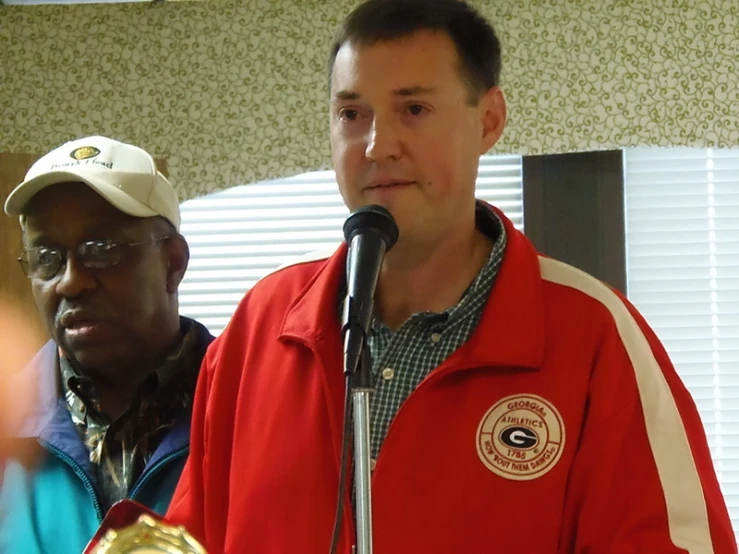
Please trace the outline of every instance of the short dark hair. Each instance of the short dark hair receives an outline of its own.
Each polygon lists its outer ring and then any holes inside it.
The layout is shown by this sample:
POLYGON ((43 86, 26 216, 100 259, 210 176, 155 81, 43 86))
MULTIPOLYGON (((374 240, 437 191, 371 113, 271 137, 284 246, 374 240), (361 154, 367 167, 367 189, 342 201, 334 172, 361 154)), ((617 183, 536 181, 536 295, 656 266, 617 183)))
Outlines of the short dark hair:
POLYGON ((470 90, 470 102, 475 105, 481 96, 492 87, 498 85, 501 67, 501 50, 500 43, 491 24, 478 11, 462 0, 368 0, 352 11, 339 28, 331 48, 329 59, 329 80, 339 49, 348 42, 363 46, 406 37, 420 31, 428 30, 445 32, 455 44, 460 60, 460 74, 470 90))

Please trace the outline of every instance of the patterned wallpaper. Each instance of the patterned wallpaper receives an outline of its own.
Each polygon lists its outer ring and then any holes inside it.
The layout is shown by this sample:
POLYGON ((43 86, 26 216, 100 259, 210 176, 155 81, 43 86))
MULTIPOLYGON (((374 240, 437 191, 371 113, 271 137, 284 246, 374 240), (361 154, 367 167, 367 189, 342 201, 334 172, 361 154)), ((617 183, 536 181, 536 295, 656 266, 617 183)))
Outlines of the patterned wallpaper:
MULTIPOLYGON (((356 2, 347 0, 207 0, 156 4, 91 4, 72 6, 0 6, 0 152, 43 152, 63 141, 84 134, 101 133, 133 142, 169 161, 170 174, 183 199, 226 187, 328 166, 326 55, 335 26, 356 2)), ((479 0, 475 2, 494 23, 504 44, 503 84, 509 103, 509 125, 497 151, 527 154, 567 152, 640 145, 735 146, 739 141, 739 1, 729 0, 479 0)))

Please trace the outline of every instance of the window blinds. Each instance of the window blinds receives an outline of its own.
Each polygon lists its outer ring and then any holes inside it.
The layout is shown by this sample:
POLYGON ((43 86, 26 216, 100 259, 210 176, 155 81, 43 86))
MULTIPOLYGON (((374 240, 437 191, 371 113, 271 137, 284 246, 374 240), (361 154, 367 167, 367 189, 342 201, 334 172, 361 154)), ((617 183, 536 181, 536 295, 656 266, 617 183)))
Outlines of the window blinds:
POLYGON ((739 150, 671 149, 645 149, 629 149, 624 151, 628 295, 661 339, 680 375, 696 401, 706 430, 715 466, 735 529, 739 529, 739 150))

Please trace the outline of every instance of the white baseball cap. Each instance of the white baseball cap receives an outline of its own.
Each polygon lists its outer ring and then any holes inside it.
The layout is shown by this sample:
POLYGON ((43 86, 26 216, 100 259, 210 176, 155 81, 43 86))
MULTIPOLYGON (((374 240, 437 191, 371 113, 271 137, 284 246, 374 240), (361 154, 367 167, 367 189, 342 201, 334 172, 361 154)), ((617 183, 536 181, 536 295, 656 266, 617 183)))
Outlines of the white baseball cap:
POLYGON ((68 142, 45 155, 33 164, 26 175, 25 180, 12 191, 5 202, 5 212, 9 215, 21 215, 34 195, 51 185, 67 182, 84 182, 120 211, 136 217, 148 217, 161 216, 168 220, 179 232, 180 222, 179 203, 176 192, 170 183, 157 169, 153 158, 141 148, 100 136, 92 136, 68 142))

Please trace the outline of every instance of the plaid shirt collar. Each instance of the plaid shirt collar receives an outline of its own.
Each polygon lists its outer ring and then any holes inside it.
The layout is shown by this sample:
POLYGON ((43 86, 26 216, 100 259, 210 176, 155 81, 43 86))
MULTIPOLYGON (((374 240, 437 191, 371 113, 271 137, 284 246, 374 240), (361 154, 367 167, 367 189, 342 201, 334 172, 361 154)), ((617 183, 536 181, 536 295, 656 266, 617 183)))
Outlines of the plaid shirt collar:
MULTIPOLYGON (((442 312, 425 312, 416 316, 445 327, 452 326, 473 314, 479 316, 483 309, 501 262, 507 243, 507 236, 505 227, 496 213, 485 204, 478 201, 476 207, 476 228, 494 242, 490 253, 483 266, 464 292, 458 303, 442 312)), ((393 333, 374 315, 371 324, 371 330, 374 335, 383 332, 393 333)), ((343 289, 341 309, 347 288, 343 289)))

